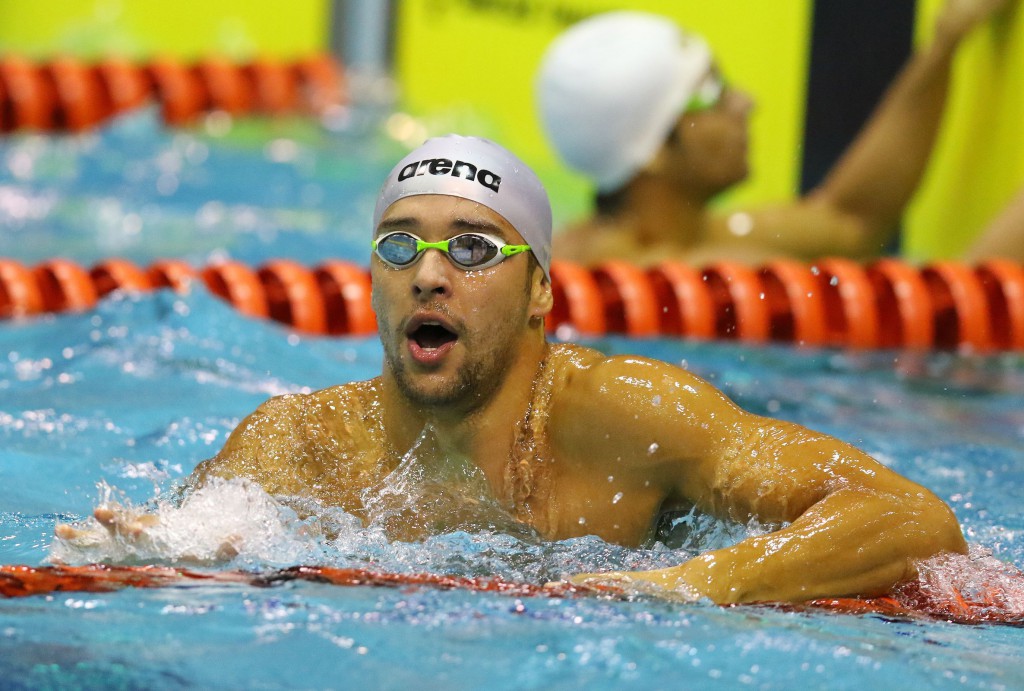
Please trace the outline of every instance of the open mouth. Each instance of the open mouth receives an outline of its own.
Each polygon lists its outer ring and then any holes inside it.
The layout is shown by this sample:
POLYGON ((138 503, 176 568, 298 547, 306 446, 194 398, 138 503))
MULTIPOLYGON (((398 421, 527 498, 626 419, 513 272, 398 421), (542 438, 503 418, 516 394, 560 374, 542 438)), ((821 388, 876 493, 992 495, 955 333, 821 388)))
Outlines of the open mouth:
POLYGON ((457 335, 449 329, 439 323, 433 322, 428 322, 419 325, 408 334, 409 339, 416 343, 420 349, 429 350, 435 350, 457 341, 457 335))

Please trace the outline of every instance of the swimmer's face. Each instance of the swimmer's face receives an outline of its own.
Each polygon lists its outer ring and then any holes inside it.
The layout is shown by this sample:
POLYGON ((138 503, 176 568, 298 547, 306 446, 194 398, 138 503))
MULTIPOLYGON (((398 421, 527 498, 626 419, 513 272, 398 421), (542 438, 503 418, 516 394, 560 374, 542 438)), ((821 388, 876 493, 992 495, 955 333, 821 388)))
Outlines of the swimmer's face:
MULTIPOLYGON (((500 384, 530 333, 543 328, 543 317, 550 308, 550 289, 541 269, 524 254, 514 255, 487 269, 467 271, 454 265, 442 251, 427 249, 414 264, 402 269, 391 268, 375 255, 371 258, 372 299, 385 356, 384 376, 393 378, 402 394, 419 405, 457 405, 470 408, 485 402, 500 384)), ((398 200, 384 212, 374 236, 401 229, 430 243, 445 240, 468 231, 492 235, 510 244, 525 244, 521 236, 503 217, 485 206, 462 198, 440 195, 418 195, 398 200)))
POLYGON ((674 132, 661 153, 668 159, 668 170, 684 185, 710 197, 745 179, 748 174, 748 119, 754 103, 748 94, 728 85, 717 103, 713 106, 697 112, 685 114, 679 119, 674 132))

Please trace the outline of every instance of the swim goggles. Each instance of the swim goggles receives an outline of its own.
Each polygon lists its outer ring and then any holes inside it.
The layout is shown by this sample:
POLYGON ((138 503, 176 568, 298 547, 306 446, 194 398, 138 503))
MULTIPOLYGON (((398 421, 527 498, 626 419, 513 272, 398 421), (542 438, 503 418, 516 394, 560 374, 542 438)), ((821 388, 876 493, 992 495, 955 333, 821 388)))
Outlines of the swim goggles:
POLYGON ((697 86, 683 113, 692 113, 707 110, 717 105, 721 99, 726 89, 726 82, 714 66, 705 76, 697 86))
POLYGON ((476 270, 488 268, 499 263, 508 257, 530 250, 530 245, 510 245, 498 238, 480 233, 465 233, 437 242, 427 242, 405 231, 394 231, 383 235, 372 242, 372 249, 385 264, 397 269, 404 269, 415 263, 426 249, 435 249, 445 253, 450 261, 456 266, 464 270, 476 270))

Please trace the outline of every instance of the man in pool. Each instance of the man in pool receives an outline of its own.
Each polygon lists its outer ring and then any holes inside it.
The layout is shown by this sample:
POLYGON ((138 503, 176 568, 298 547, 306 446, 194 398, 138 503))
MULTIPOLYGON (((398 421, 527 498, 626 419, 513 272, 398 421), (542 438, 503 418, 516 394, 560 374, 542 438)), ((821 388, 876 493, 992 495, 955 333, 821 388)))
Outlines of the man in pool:
MULTIPOLYGON (((396 165, 382 187, 375 211, 372 266, 373 297, 384 354, 382 375, 371 380, 270 399, 237 426, 220 452, 194 471, 196 486, 212 478, 248 478, 273 495, 310 497, 372 523, 379 508, 376 493, 400 467, 413 461, 432 478, 458 483, 476 473, 488 498, 516 523, 551 541, 592 534, 612 543, 635 547, 651 540, 664 513, 693 507, 726 519, 776 524, 780 529, 657 571, 580 575, 575 580, 599 579, 661 587, 673 598, 709 598, 715 602, 796 601, 828 596, 881 594, 915 574, 915 563, 941 552, 964 552, 967 547, 951 510, 928 490, 894 473, 851 445, 790 423, 745 413, 709 384, 679 367, 636 356, 607 357, 589 348, 546 341, 544 321, 553 303, 549 276, 551 212, 544 186, 524 163, 491 141, 454 135, 431 139, 396 165)), ((475 502, 414 505, 386 525, 393 539, 411 539, 459 528, 475 502)), ((100 508, 95 515, 110 531, 140 534, 151 520, 100 508)), ((70 541, 89 539, 87 531, 60 525, 57 536, 70 541)))
POLYGON ((912 56, 860 133, 817 188, 797 200, 761 207, 720 210, 712 207, 713 199, 747 178, 748 119, 754 103, 744 91, 724 82, 707 43, 665 17, 633 11, 615 11, 585 19, 558 36, 546 52, 537 78, 537 102, 548 140, 565 164, 587 177, 596 186, 595 214, 556 234, 554 256, 591 265, 613 258, 648 264, 674 259, 698 265, 724 258, 754 264, 782 256, 815 259, 828 254, 870 259, 889 250, 902 215, 922 179, 942 120, 955 50, 970 32, 1004 5, 1008 0, 945 0, 931 43, 912 56))

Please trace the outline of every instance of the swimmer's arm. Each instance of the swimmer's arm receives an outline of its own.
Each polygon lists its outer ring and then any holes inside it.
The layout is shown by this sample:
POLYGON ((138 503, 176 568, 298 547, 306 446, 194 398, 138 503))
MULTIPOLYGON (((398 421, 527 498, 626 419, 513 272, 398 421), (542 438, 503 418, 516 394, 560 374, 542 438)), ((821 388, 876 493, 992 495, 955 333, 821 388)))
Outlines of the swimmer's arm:
POLYGON ((934 37, 928 48, 917 52, 901 70, 870 118, 820 186, 795 205, 752 211, 745 217, 727 217, 721 227, 709 229, 710 239, 722 242, 739 241, 764 245, 794 256, 813 258, 832 252, 858 257, 878 256, 893 237, 905 208, 917 189, 930 158, 945 108, 953 57, 960 42, 971 30, 1007 4, 1007 0, 947 0, 938 20, 934 37), (746 234, 736 237, 736 229, 746 234))
POLYGON ((822 201, 861 220, 864 225, 865 251, 877 254, 889 240, 904 209, 916 190, 930 157, 945 107, 953 58, 960 42, 977 26, 1007 4, 1007 0, 947 0, 936 22, 934 36, 928 47, 915 53, 894 81, 862 131, 829 174, 823 184, 810 195, 812 201, 822 201))
POLYGON ((916 562, 943 552, 966 552, 966 544, 951 510, 929 491, 884 468, 860 452, 836 440, 786 423, 766 421, 745 423, 756 427, 755 438, 762 440, 739 450, 743 457, 766 457, 725 473, 726 493, 712 501, 736 517, 752 516, 764 521, 793 521, 787 527, 762 536, 748 538, 732 546, 701 555, 677 567, 632 575, 673 591, 707 597, 718 603, 766 601, 801 601, 820 597, 884 595, 900 582, 916 576, 916 562))
POLYGON ((666 501, 684 501, 723 518, 790 525, 765 536, 748 538, 731 547, 704 554, 675 568, 625 574, 598 574, 601 580, 623 576, 665 587, 682 597, 706 597, 721 603, 752 601, 799 601, 817 597, 880 594, 914 574, 914 562, 944 551, 966 551, 961 531, 950 509, 929 491, 892 472, 852 446, 796 425, 745 413, 708 383, 678 368, 640 359, 614 358, 594 369, 596 376, 583 389, 578 405, 587 405, 596 426, 613 425, 624 432, 613 442, 603 441, 611 458, 628 457, 634 461, 616 466, 617 475, 637 474, 664 487, 666 501), (611 422, 615 419, 636 421, 628 427, 611 422), (647 452, 653 442, 657 452, 647 452))
POLYGON ((1017 194, 968 250, 964 258, 967 262, 979 262, 986 259, 1001 258, 1024 262, 1024 188, 1017 194))

